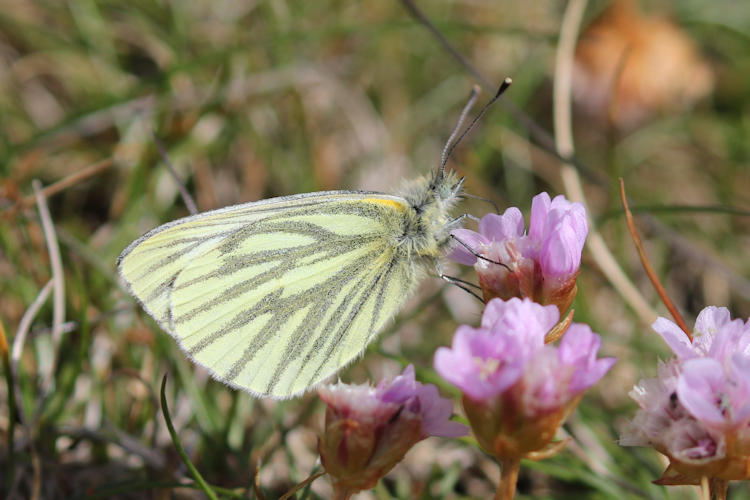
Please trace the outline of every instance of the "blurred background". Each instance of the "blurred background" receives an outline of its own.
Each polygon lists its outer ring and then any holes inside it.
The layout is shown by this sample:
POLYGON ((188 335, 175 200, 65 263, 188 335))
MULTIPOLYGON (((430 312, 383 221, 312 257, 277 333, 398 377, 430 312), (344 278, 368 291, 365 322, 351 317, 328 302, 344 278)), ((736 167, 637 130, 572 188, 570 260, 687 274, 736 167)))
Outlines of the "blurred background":
MULTIPOLYGON (((316 435, 323 421, 323 406, 314 394, 286 402, 255 400, 211 380, 182 356, 174 342, 145 315, 119 284, 113 263, 122 249, 148 229, 188 214, 177 184, 158 154, 157 137, 201 210, 294 193, 333 189, 396 190, 402 181, 432 170, 476 78, 463 69, 399 1, 345 1, 109 0, 45 1, 0 0, 0 318, 18 371, 12 383, 4 366, 0 395, 0 496, 31 498, 202 498, 196 489, 172 487, 190 477, 168 436, 158 401, 160 380, 168 372, 167 399, 181 442, 206 480, 240 498, 252 498, 255 479, 267 498, 277 498, 316 469, 316 435), (63 295, 50 294, 53 270, 31 181, 43 185, 62 259, 63 295), (57 343, 51 334, 56 299, 63 333, 57 343), (22 408, 9 407, 13 392, 22 408)), ((613 254, 649 305, 667 316, 640 265, 622 215, 615 179, 623 177, 647 252, 666 289, 690 324, 705 305, 728 306, 736 318, 750 315, 750 3, 727 0, 619 1, 593 0, 587 3, 573 63, 574 140, 591 216, 613 254)), ((446 39, 494 85, 509 75, 515 83, 454 154, 452 166, 467 178, 466 191, 528 212, 531 197, 541 191, 563 193, 559 161, 550 147, 556 51, 565 1, 424 0, 418 3, 446 39)), ((604 337, 603 353, 621 361, 587 396, 564 429, 574 440, 565 452, 545 462, 523 464, 518 498, 697 498, 696 489, 652 485, 666 464, 654 450, 618 447, 617 436, 637 407, 626 394, 641 377, 656 375, 657 360, 670 356, 663 342, 625 302, 585 252, 575 307, 577 321, 587 322, 604 337)), ((358 383, 393 375, 411 361, 422 381, 438 384, 447 396, 458 394, 432 371, 433 350, 448 343, 458 323, 477 324, 482 305, 462 291, 428 277, 397 319, 357 363, 340 374, 343 381, 358 383)), ((356 498, 488 498, 499 477, 497 465, 468 441, 430 439, 417 445, 377 488, 356 498)), ((305 494, 307 498, 327 498, 331 488, 322 477, 305 494)), ((460 209, 480 217, 492 207, 470 199, 460 209)), ((750 488, 738 483, 730 488, 730 498, 750 498, 750 488)))

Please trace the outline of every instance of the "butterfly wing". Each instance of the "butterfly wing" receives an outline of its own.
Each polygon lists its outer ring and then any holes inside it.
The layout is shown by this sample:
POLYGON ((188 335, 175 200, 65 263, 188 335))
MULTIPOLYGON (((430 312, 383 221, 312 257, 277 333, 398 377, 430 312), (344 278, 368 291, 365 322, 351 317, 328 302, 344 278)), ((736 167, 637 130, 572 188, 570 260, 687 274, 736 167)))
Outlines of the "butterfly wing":
POLYGON ((414 264, 399 248, 409 206, 402 198, 367 192, 326 192, 271 199, 209 212, 170 223, 151 231, 128 247, 119 258, 119 271, 146 310, 170 333, 193 360, 209 369, 216 378, 257 395, 286 398, 300 393, 331 375, 357 356, 400 307, 416 283, 414 264))

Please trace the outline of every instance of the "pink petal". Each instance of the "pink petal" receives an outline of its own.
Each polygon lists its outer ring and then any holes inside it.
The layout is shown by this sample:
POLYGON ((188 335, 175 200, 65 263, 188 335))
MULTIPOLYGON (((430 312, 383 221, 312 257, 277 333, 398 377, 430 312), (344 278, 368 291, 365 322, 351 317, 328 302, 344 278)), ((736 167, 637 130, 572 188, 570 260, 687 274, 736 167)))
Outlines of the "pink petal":
POLYGON ((528 299, 511 298, 507 301, 497 298, 491 300, 485 307, 481 323, 482 327, 490 330, 497 334, 516 336, 524 347, 524 351, 529 351, 542 346, 544 342, 544 336, 557 322, 559 318, 559 311, 555 305, 543 306, 528 299))
POLYGON ((579 270, 582 247, 575 232, 571 227, 561 224, 557 229, 545 242, 540 253, 539 258, 543 273, 546 276, 565 278, 574 274, 579 270))
POLYGON ((470 265, 474 265, 477 259, 474 253, 479 254, 481 246, 491 243, 487 238, 477 232, 466 229, 456 229, 450 233, 458 240, 452 244, 452 248, 447 257, 452 260, 461 264, 470 265), (475 251, 473 253, 466 248, 467 246, 475 251))
POLYGON ((683 372, 679 379, 677 387, 677 394, 681 403, 690 413, 695 418, 711 424, 723 424, 727 421, 722 411, 720 395, 727 392, 728 386, 721 363, 713 358, 699 358, 686 361, 683 365, 683 372))
POLYGON ((698 356, 695 351, 686 333, 681 330, 676 324, 665 318, 659 317, 651 326, 653 330, 660 334, 664 340, 674 352, 678 358, 685 360, 694 358, 698 356))
POLYGON ((524 230, 524 222, 522 213, 517 207, 510 207, 505 211, 503 215, 489 214, 483 216, 478 225, 479 233, 492 241, 502 241, 523 236, 524 230))
POLYGON ((422 425, 423 433, 427 435, 451 438, 464 436, 468 434, 468 427, 458 422, 449 421, 453 411, 453 404, 451 400, 440 397, 437 388, 431 384, 428 384, 419 386, 418 393, 422 418, 422 425))
POLYGON ((532 200, 531 214, 528 233, 529 237, 537 241, 542 241, 545 235, 546 225, 551 203, 550 197, 545 191, 535 196, 532 200))
POLYGON ((381 400, 385 402, 391 402, 397 404, 402 404, 416 395, 418 383, 415 378, 415 372, 414 367, 411 363, 404 370, 402 374, 397 376, 391 381, 384 380, 377 386, 376 390, 381 400))

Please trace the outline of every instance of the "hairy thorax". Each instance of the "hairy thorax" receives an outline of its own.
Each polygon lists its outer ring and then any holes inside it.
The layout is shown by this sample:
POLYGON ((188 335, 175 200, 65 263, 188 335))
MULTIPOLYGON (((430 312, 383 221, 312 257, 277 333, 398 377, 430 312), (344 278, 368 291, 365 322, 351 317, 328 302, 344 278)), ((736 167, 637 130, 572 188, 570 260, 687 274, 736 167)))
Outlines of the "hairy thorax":
POLYGON ((399 239, 399 251, 403 252, 407 257, 412 258, 415 254, 429 261, 433 261, 439 257, 450 240, 450 232, 460 226, 460 222, 451 217, 451 209, 456 202, 461 190, 462 181, 452 172, 448 172, 443 175, 439 174, 429 178, 419 178, 407 184, 402 190, 402 195, 410 207, 404 221, 403 233, 399 239))

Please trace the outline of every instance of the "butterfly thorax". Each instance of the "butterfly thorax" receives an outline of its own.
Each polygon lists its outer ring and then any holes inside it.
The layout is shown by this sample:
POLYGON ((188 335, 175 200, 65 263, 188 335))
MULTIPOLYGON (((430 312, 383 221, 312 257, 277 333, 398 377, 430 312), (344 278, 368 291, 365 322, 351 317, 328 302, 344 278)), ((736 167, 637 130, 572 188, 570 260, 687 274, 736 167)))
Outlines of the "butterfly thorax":
POLYGON ((415 254, 428 260, 433 260, 441 255, 445 246, 450 241, 450 232, 461 224, 453 218, 450 213, 462 190, 463 179, 459 178, 454 172, 450 171, 445 173, 438 172, 430 178, 421 177, 407 184, 402 190, 401 194, 412 209, 404 221, 404 230, 399 242, 399 249, 410 257, 415 254))

